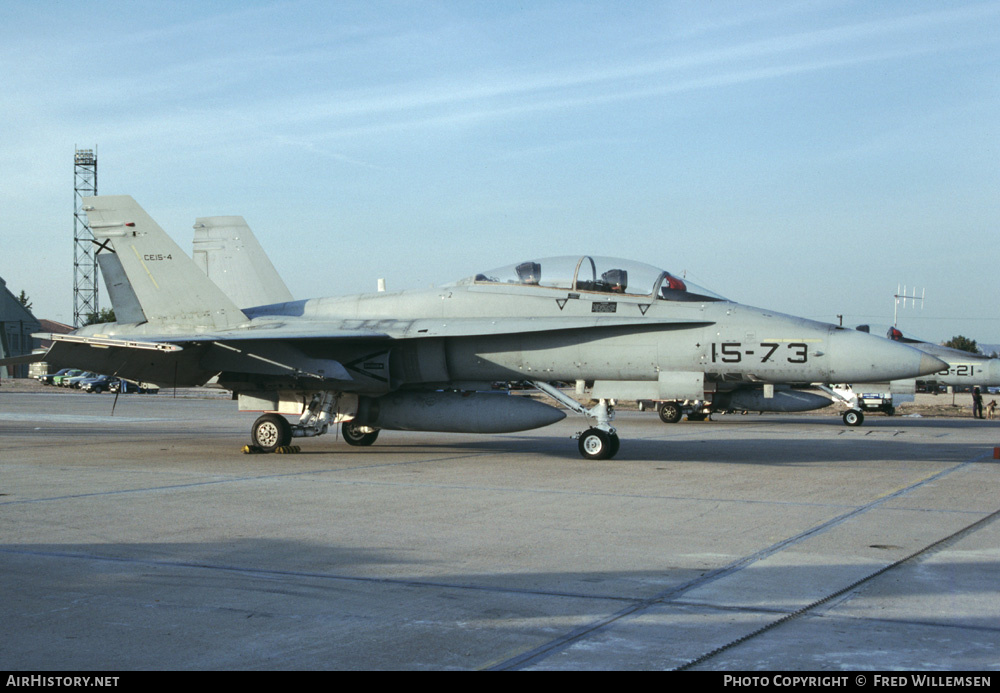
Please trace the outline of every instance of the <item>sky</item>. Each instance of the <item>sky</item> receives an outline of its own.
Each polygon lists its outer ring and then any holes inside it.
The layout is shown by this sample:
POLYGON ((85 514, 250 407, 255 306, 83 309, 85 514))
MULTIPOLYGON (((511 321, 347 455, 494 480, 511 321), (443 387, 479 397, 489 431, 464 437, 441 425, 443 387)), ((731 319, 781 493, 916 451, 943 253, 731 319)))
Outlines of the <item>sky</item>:
MULTIPOLYGON (((98 149, 98 193, 132 195, 189 254, 196 216, 243 215, 297 299, 374 291, 379 277, 393 290, 430 287, 525 259, 576 254, 621 256, 660 266, 738 302, 844 325, 897 323, 906 334, 936 342, 960 334, 984 343, 1000 343, 1000 223, 1000 2, 841 1, 725 2, 464 0, 72 2, 10 0, 0 5, 0 275, 14 294, 26 291, 37 317, 73 322, 74 149, 98 149), (896 305, 903 286, 925 300, 896 305)), ((110 306, 102 283, 100 307, 110 306)))

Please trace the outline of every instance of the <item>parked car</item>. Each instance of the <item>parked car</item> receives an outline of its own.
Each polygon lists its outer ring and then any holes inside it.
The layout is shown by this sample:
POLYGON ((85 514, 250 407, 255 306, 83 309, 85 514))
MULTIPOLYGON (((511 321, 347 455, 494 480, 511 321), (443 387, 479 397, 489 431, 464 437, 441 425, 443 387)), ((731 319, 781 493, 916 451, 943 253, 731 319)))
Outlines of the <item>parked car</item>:
POLYGON ((55 373, 49 373, 37 376, 37 380, 39 380, 42 384, 47 385, 53 385, 53 379, 57 376, 63 376, 70 372, 70 371, 74 369, 67 368, 63 368, 55 373))
POLYGON ((113 382, 119 380, 115 376, 99 375, 98 376, 80 381, 79 385, 79 389, 89 392, 98 394, 109 390, 113 382))
POLYGON ((97 377, 98 373, 84 371, 74 376, 67 378, 64 377, 60 383, 62 387, 78 388, 81 382, 86 379, 97 377))
POLYGON ((64 373, 56 375, 52 378, 52 385, 62 386, 64 381, 70 377, 74 377, 83 373, 83 369, 69 369, 64 373))

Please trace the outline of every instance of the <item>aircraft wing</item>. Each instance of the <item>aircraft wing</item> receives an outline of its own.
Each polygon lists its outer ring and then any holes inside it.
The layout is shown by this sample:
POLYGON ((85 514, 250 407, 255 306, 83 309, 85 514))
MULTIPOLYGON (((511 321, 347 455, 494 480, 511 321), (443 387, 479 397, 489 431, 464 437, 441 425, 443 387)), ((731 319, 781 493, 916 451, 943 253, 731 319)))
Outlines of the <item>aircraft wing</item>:
POLYGON ((52 340, 53 346, 44 354, 0 361, 0 365, 44 360, 57 367, 74 366, 135 380, 183 387, 201 385, 222 371, 267 376, 294 376, 349 383, 357 378, 340 361, 324 357, 323 343, 358 344, 362 351, 372 348, 372 344, 412 339, 449 338, 585 330, 662 328, 671 324, 681 329, 707 326, 709 322, 597 316, 552 318, 480 318, 359 321, 347 320, 325 322, 296 320, 264 322, 248 327, 177 334, 144 335, 131 339, 96 334, 80 335, 37 334, 33 336, 52 340))

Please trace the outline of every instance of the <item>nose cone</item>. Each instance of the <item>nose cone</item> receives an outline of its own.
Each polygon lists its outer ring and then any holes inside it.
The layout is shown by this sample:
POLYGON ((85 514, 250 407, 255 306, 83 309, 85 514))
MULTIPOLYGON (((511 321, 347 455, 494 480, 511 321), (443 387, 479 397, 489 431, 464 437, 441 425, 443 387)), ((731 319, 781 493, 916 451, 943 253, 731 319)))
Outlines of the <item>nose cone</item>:
POLYGON ((830 334, 830 359, 832 382, 879 382, 920 377, 948 369, 947 363, 918 349, 883 338, 852 330, 837 330, 830 334))

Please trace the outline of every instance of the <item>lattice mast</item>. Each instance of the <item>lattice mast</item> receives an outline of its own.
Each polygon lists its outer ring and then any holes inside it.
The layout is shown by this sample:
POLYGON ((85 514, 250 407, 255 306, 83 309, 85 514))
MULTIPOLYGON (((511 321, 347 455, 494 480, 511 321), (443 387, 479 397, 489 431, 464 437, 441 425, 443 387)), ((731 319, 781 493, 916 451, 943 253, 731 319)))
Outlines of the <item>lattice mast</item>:
POLYGON ((97 158, 96 149, 75 149, 74 166, 74 289, 73 326, 78 327, 85 322, 89 315, 99 313, 98 270, 94 237, 83 209, 83 198, 97 195, 97 158))

